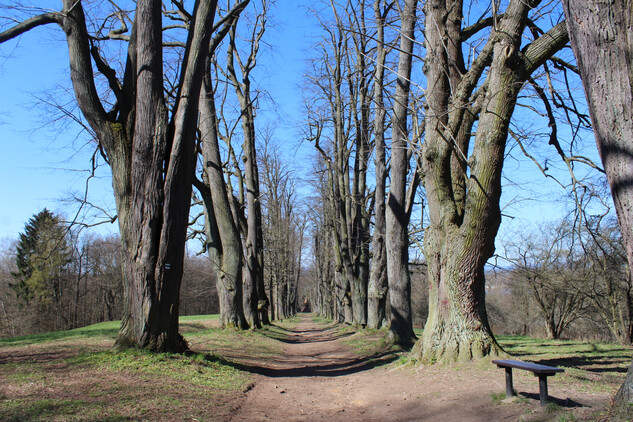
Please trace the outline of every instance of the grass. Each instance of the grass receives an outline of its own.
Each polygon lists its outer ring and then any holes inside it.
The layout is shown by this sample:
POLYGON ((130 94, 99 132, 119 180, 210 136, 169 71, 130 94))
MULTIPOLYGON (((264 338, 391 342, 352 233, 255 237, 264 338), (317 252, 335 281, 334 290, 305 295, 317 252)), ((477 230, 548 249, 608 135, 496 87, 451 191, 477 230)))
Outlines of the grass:
POLYGON ((111 321, 97 324, 72 330, 44 333, 10 338, 0 339, 0 347, 25 346, 46 343, 60 340, 93 338, 112 339, 116 337, 120 325, 120 321, 111 321))
MULTIPOLYGON (((620 386, 631 360, 632 349, 617 344, 602 342, 588 342, 564 340, 553 340, 514 336, 498 336, 497 339, 504 349, 516 359, 564 368, 565 372, 556 376, 556 380, 568 385, 572 384, 581 391, 597 393, 611 393, 620 386)), ((519 373, 524 371, 514 371, 519 373)))
POLYGON ((350 327, 340 331, 343 335, 349 335, 343 342, 347 345, 357 354, 361 356, 374 355, 391 349, 391 345, 388 339, 388 331, 386 330, 365 329, 357 331, 350 327))
POLYGON ((167 375, 173 381, 183 381, 194 386, 205 387, 220 390, 242 390, 250 380, 249 376, 229 363, 211 354, 197 353, 186 355, 162 353, 158 354, 134 349, 121 352, 116 352, 111 350, 95 353, 82 354, 65 360, 66 364, 70 366, 86 366, 98 372, 108 371, 141 375, 142 379, 151 380, 167 375))
POLYGON ((1 414, 4 422, 15 422, 45 420, 65 420, 70 421, 83 420, 100 421, 107 422, 126 421, 130 419, 122 415, 119 415, 109 410, 109 403, 103 402, 96 405, 82 400, 58 400, 52 399, 30 400, 23 399, 21 400, 10 400, 2 405, 3 410, 1 414))
MULTIPOLYGON (((109 321, 71 330, 45 333, 16 337, 0 339, 0 347, 23 346, 52 342, 52 341, 72 339, 87 339, 91 338, 108 339, 114 340, 117 336, 120 325, 120 321, 109 321)), ((187 327, 199 328, 208 326, 200 323, 220 320, 218 315, 199 315, 197 316, 190 316, 180 317, 180 325, 184 328, 183 333, 187 331, 187 327)))
POLYGON ((498 393, 492 392, 491 395, 491 397, 494 403, 498 405, 500 405, 502 402, 506 397, 505 393, 498 393))
POLYGON ((263 360, 281 352, 284 345, 272 337, 271 333, 281 333, 283 328, 275 327, 254 331, 223 330, 217 327, 217 316, 181 317, 181 329, 192 348, 192 352, 185 354, 151 353, 140 350, 114 351, 113 346, 120 323, 115 321, 63 332, 47 333, 0 340, 0 421, 73 421, 204 420, 203 415, 214 415, 213 418, 226 419, 235 406, 234 402, 252 382, 253 376, 239 360, 245 356, 254 360, 263 360))

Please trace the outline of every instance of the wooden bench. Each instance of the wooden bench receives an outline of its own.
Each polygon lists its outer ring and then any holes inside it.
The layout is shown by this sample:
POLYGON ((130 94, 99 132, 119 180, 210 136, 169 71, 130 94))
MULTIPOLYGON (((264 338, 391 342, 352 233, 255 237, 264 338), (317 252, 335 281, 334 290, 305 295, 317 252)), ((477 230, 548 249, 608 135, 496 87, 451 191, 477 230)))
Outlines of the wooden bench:
POLYGON ((539 378, 539 393, 541 406, 545 406, 547 402, 548 396, 547 377, 552 376, 560 372, 564 372, 565 369, 538 364, 513 360, 494 360, 491 362, 495 364, 500 368, 505 368, 506 376, 506 397, 509 398, 514 396, 512 373, 512 368, 530 371, 539 378))

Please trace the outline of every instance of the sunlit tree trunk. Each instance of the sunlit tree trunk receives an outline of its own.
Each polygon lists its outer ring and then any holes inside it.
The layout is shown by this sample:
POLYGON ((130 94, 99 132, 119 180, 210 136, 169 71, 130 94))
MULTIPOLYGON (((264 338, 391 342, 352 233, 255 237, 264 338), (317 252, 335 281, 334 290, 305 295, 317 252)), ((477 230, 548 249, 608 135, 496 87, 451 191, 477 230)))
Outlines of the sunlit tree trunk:
POLYGON ((242 249, 240 235, 231 210, 220 153, 217 129, 217 120, 213 90, 209 75, 205 79, 204 90, 200 99, 200 124, 201 152, 203 159, 203 181, 197 181, 196 185, 203 199, 205 210, 205 225, 206 247, 212 267, 216 276, 216 283, 219 301, 220 323, 222 327, 244 329, 248 327, 243 311, 242 296, 242 249))
POLYGON ((368 291, 368 327, 376 329, 381 327, 386 321, 386 306, 388 285, 387 276, 387 262, 385 244, 385 203, 387 170, 386 165, 385 141, 384 137, 385 129, 386 112, 383 98, 386 51, 384 43, 384 30, 385 20, 388 9, 383 12, 382 5, 383 1, 377 0, 373 3, 377 28, 376 43, 376 61, 374 75, 374 93, 375 111, 374 126, 375 158, 375 173, 376 177, 374 217, 375 222, 372 240, 372 251, 373 255, 371 264, 368 291))

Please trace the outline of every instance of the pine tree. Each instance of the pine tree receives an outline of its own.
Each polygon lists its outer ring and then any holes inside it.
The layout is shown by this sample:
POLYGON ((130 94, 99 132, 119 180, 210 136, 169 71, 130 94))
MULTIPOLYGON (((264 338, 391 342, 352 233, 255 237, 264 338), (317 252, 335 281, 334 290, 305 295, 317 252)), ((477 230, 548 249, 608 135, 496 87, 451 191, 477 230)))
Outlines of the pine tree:
POLYGON ((33 216, 25 226, 24 232, 20 234, 16 252, 16 261, 17 271, 12 274, 16 282, 11 285, 17 296, 26 306, 32 306, 35 311, 34 329, 49 329, 54 328, 52 319, 47 317, 52 315, 63 294, 64 282, 68 266, 71 260, 71 249, 69 245, 67 231, 59 217, 46 209, 33 216))

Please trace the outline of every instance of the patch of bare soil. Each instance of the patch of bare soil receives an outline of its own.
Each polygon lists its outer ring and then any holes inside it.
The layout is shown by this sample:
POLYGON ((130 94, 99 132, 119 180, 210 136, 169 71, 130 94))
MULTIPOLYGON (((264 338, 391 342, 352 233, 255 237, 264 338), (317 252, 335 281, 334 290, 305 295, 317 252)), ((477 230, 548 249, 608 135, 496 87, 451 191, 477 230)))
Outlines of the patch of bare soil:
POLYGON ((421 367, 397 366, 397 362, 376 367, 368 357, 360 357, 346 346, 335 328, 313 323, 310 317, 304 316, 296 328, 289 331, 284 354, 254 366, 248 365, 250 370, 259 374, 254 385, 229 421, 415 421, 479 421, 560 420, 596 420, 598 413, 604 409, 612 392, 601 394, 582 393, 571 386, 561 385, 554 376, 549 379, 549 393, 554 406, 541 408, 538 399, 538 379, 530 374, 515 374, 515 386, 520 398, 510 402, 493 401, 493 395, 502 396, 505 390, 504 371, 489 363, 483 363, 456 367, 440 366, 421 367))

